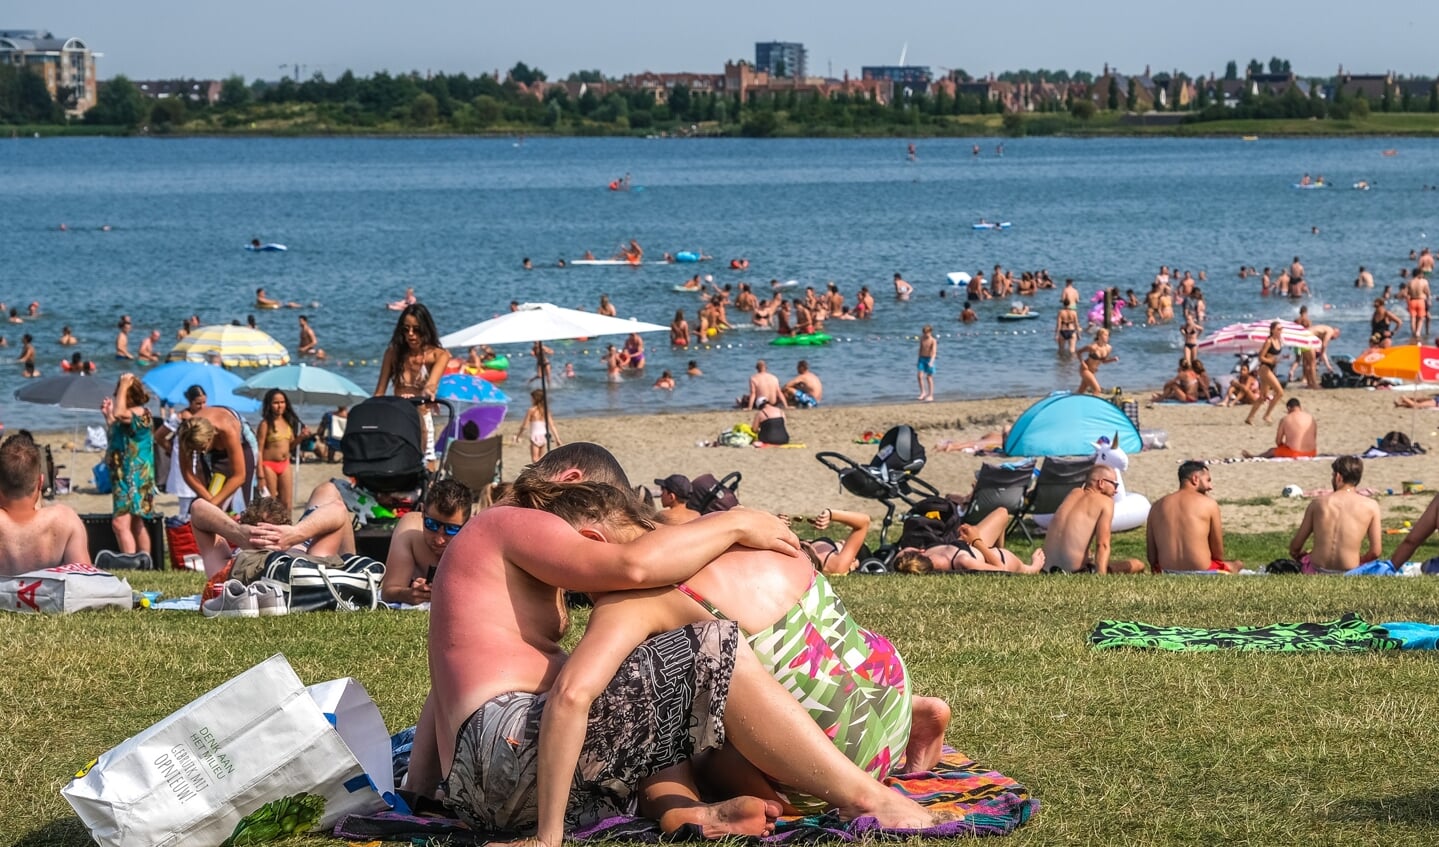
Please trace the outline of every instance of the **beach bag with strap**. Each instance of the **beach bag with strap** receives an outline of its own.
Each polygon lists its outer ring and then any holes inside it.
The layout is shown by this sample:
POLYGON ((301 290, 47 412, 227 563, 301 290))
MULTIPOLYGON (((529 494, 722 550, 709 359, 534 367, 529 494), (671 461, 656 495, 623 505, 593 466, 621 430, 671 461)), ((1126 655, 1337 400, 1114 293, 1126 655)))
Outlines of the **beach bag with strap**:
POLYGON ((347 678, 305 688, 283 655, 277 654, 226 682, 105 753, 78 773, 61 791, 100 847, 159 847, 165 845, 216 847, 229 839, 232 844, 259 844, 314 830, 329 831, 344 815, 374 813, 396 804, 388 733, 378 709, 360 684, 347 678))
POLYGON ((958 539, 958 530, 963 516, 953 501, 943 497, 925 497, 916 502, 903 521, 900 539, 897 543, 900 548, 909 547, 925 548, 952 543, 958 539))
POLYGON ((286 553, 270 554, 262 576, 280 584, 288 595, 290 612, 330 611, 353 611, 381 607, 381 586, 385 570, 384 563, 366 556, 354 555, 341 557, 342 565, 337 567, 332 564, 286 553))

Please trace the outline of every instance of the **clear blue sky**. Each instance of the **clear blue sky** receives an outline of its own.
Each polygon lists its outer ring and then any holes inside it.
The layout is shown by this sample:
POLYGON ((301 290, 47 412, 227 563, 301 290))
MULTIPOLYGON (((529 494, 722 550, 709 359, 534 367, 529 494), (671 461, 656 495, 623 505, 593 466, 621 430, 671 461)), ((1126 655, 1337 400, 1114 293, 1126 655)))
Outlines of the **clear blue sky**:
POLYGON ((299 64, 332 78, 348 68, 361 75, 384 69, 478 73, 510 68, 518 60, 543 69, 553 80, 579 69, 598 68, 613 76, 640 70, 718 72, 726 59, 753 58, 753 42, 763 40, 800 41, 809 49, 810 74, 858 74, 861 65, 897 63, 907 42, 907 63, 980 74, 1025 68, 1100 70, 1106 61, 1128 74, 1176 68, 1189 73, 1223 73, 1226 60, 1288 58, 1299 75, 1331 76, 1341 63, 1355 73, 1439 74, 1439 2, 1431 0, 1356 3, 1333 0, 1216 0, 1206 3, 1040 0, 1021 3, 920 0, 891 4, 845 0, 744 0, 715 4, 638 0, 616 3, 570 0, 501 3, 466 0, 261 0, 220 4, 166 0, 9 0, 0 6, 0 28, 35 28, 80 38, 105 55, 98 66, 102 79, 123 73, 133 78, 214 77, 278 78, 281 64, 299 64))

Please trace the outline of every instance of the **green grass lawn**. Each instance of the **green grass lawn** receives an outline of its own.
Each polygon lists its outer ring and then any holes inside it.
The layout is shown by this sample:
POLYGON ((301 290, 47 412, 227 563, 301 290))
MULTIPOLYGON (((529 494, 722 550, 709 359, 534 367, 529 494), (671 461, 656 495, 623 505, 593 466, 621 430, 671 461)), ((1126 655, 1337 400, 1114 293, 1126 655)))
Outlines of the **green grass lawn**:
MULTIPOLYGON (((1042 812, 1008 841, 1017 845, 1084 844, 1432 844, 1439 833, 1439 662, 1425 654, 1289 655, 1092 652, 1085 638, 1100 618, 1138 619, 1157 624, 1217 626, 1332 619, 1351 610, 1372 621, 1404 619, 1439 621, 1439 580, 1306 578, 850 577, 836 581, 857 619, 891 636, 903 651, 918 690, 949 699, 955 713, 949 743, 1027 785, 1043 804, 1042 812)), ((0 844, 89 845, 88 835, 57 792, 73 773, 98 754, 274 652, 284 652, 307 683, 351 674, 365 684, 393 730, 413 723, 427 686, 423 613, 375 613, 213 621, 189 614, 139 611, 52 618, 0 615, 6 669, 0 704, 7 719, 0 745, 0 844)), ((132 574, 132 585, 179 595, 199 589, 192 573, 132 574)), ((1278 535, 1231 539, 1233 555, 1267 562, 1284 546, 1278 535)), ((1121 555, 1136 555, 1143 534, 1128 533, 1116 544, 1121 555)))

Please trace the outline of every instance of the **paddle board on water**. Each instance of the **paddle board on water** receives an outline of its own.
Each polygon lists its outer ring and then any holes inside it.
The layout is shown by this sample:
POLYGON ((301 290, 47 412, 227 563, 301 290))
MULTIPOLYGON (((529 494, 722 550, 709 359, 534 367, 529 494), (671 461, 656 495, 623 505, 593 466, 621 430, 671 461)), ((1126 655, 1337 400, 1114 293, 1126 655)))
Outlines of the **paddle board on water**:
MULTIPOLYGON (((576 259, 568 263, 573 266, 637 266, 643 264, 643 262, 632 262, 622 259, 576 259)), ((648 264, 658 264, 655 261, 648 264)))
POLYGON ((972 228, 976 230, 983 230, 1006 229, 1011 228, 1011 222, 1005 222, 994 223, 990 222, 984 222, 972 224, 972 228))
POLYGON ((279 243, 266 243, 258 246, 251 244, 244 245, 244 249, 251 252, 283 252, 288 250, 287 246, 279 243))

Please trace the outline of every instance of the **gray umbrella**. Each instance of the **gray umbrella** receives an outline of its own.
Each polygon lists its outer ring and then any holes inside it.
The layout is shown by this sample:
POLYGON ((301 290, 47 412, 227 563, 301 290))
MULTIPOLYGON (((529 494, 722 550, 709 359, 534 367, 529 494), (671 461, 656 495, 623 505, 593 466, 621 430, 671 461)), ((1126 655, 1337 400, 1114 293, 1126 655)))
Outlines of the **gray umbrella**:
POLYGON ((73 410, 99 411, 103 399, 114 396, 116 380, 76 374, 62 374, 30 381, 14 392, 15 400, 73 410))

